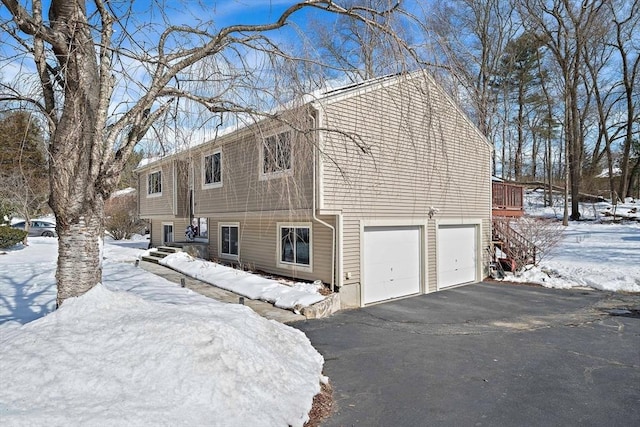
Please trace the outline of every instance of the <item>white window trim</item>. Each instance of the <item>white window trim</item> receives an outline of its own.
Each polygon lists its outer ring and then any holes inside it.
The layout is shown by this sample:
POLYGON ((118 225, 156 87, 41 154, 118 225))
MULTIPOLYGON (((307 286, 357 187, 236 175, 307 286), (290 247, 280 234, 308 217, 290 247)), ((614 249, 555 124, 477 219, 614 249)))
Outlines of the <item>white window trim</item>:
POLYGON ((294 157, 293 153, 294 149, 294 144, 292 132, 289 130, 284 130, 286 131, 277 132, 267 135, 260 139, 259 160, 259 180, 264 180, 275 179, 293 175, 294 163, 294 157), (264 155, 265 143, 266 139, 272 137, 277 136, 284 133, 289 133, 290 137, 290 167, 289 169, 271 172, 264 172, 264 155))
POLYGON ((161 222, 162 227, 161 230, 161 237, 160 235, 161 244, 175 242, 175 227, 173 222, 163 222, 165 221, 161 222), (164 236, 165 230, 165 226, 171 226, 172 228, 172 234, 173 240, 171 241, 165 241, 165 234, 164 236))
POLYGON ((146 186, 147 190, 146 193, 146 197, 149 198, 161 197, 163 193, 163 186, 164 188, 163 179, 163 173, 162 169, 157 169, 151 171, 147 173, 146 186), (160 192, 154 193, 149 193, 150 188, 149 187, 149 179, 151 175, 156 174, 156 173, 160 173, 160 192))
POLYGON ((239 260, 240 253, 241 249, 240 240, 240 222, 218 222, 218 256, 223 259, 235 260, 239 260), (238 254, 236 255, 230 254, 226 254, 222 252, 222 227, 236 227, 238 230, 238 254))
POLYGON ((313 272, 313 230, 312 223, 308 222, 277 222, 277 250, 276 255, 277 267, 285 269, 298 271, 313 272), (284 262, 281 260, 282 248, 282 228, 309 228, 309 265, 284 262))
POLYGON ((218 149, 211 152, 206 153, 202 156, 201 167, 201 180, 202 186, 201 184, 202 189, 208 189, 219 188, 223 186, 223 167, 224 169, 223 162, 224 162, 223 155, 221 149, 218 149), (205 182, 206 174, 206 158, 214 155, 220 153, 220 182, 208 183, 205 182))

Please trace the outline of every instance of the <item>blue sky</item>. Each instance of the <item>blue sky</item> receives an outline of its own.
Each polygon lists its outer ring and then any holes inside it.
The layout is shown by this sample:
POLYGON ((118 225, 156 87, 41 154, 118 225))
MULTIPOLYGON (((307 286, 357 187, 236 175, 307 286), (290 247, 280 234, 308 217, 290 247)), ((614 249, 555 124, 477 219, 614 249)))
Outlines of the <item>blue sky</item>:
MULTIPOLYGON (((296 3, 296 0, 225 0, 191 1, 169 0, 164 3, 164 8, 174 24, 187 24, 192 25, 199 21, 204 22, 213 20, 217 28, 239 24, 264 24, 274 22, 290 6, 296 3)), ((305 16, 314 11, 312 7, 305 10, 297 11, 292 20, 301 26, 305 24, 305 16)), ((154 4, 154 8, 159 7, 154 3, 141 1, 136 3, 136 9, 143 13, 149 13, 149 4, 154 4)), ((327 19, 332 19, 330 15, 316 10, 315 15, 319 17, 323 16, 327 19)))
POLYGON ((212 2, 215 15, 221 23, 225 22, 228 24, 256 24, 268 22, 275 20, 286 8, 292 4, 292 0, 221 0, 212 2))

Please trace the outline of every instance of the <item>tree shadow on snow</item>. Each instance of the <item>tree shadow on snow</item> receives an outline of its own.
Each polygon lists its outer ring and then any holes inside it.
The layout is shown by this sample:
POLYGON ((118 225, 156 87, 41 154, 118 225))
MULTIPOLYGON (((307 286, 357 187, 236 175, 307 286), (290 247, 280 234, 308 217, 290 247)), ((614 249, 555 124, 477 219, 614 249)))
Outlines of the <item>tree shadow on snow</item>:
POLYGON ((46 315, 55 309, 56 288, 54 277, 56 269, 43 271, 41 267, 37 270, 25 271, 29 269, 29 265, 23 265, 23 269, 19 275, 10 274, 6 272, 0 273, 0 282, 4 283, 7 290, 13 289, 13 293, 7 292, 0 295, 0 324, 11 321, 24 324, 46 315))

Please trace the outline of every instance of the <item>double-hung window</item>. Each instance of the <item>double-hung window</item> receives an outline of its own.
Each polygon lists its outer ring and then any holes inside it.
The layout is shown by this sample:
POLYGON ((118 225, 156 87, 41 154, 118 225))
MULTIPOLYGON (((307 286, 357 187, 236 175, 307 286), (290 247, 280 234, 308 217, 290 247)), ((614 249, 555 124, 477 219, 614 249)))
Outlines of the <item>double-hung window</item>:
POLYGON ((220 256, 226 258, 238 259, 239 251, 239 224, 220 224, 220 256))
POLYGON ((279 228, 279 262, 285 266, 295 266, 311 268, 311 253, 310 249, 311 239, 311 233, 310 226, 304 225, 280 225, 279 228))
POLYGON ((217 151, 212 154, 203 157, 203 186, 208 187, 216 187, 222 185, 222 160, 221 151, 217 151))
POLYGON ((150 196, 162 195, 162 175, 161 171, 157 171, 149 174, 148 177, 147 194, 150 196))
POLYGON ((262 152, 262 176, 265 177, 287 173, 292 169, 292 155, 291 132, 283 132, 265 138, 263 141, 262 152))

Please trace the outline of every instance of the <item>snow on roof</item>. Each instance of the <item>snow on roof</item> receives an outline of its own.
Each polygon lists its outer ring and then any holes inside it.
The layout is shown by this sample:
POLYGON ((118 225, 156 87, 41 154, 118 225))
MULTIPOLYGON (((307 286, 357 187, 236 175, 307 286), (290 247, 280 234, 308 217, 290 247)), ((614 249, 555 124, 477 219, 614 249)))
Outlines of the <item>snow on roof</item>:
POLYGON ((114 191, 111 195, 112 198, 124 196, 129 195, 136 193, 136 189, 132 187, 130 187, 123 189, 114 191))

